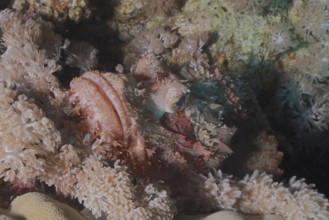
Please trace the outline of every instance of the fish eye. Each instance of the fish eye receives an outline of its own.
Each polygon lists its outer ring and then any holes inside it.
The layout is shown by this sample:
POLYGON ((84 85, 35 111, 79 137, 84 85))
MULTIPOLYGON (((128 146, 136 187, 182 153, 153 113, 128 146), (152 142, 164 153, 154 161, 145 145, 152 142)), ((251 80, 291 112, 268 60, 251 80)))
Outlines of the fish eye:
POLYGON ((176 103, 176 107, 179 109, 183 107, 186 102, 187 98, 187 96, 186 95, 182 95, 176 103))

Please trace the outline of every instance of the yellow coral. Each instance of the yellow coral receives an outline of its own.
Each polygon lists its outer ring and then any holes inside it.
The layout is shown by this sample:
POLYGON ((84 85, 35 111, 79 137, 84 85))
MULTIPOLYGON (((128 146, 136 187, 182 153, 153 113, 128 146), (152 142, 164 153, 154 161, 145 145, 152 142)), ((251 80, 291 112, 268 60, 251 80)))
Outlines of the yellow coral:
POLYGON ((85 218, 79 214, 79 213, 69 206, 63 203, 61 203, 51 198, 44 194, 35 192, 31 192, 17 197, 13 200, 11 204, 10 209, 13 215, 22 216, 27 220, 42 220, 46 219, 51 220, 85 220, 85 218))

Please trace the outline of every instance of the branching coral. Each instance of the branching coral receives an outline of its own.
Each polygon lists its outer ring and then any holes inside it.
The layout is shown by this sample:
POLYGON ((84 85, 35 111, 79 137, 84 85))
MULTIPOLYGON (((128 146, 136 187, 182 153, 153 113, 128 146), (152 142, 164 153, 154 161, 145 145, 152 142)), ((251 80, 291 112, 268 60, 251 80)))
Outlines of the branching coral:
POLYGON ((209 198, 213 206, 223 207, 240 210, 245 213, 259 214, 260 213, 270 213, 283 216, 290 220, 305 219, 327 219, 329 215, 328 209, 329 205, 328 200, 324 198, 324 196, 313 189, 313 185, 308 185, 302 180, 298 180, 294 177, 290 180, 288 186, 273 181, 271 176, 264 173, 255 172, 251 175, 247 175, 243 180, 237 181, 233 180, 231 177, 223 175, 220 171, 213 173, 204 179, 203 187, 199 190, 204 190, 202 194, 209 198))
POLYGON ((39 178, 49 185, 54 185, 57 191, 71 197, 78 199, 87 209, 91 210, 95 217, 106 216, 107 219, 120 219, 128 217, 130 219, 151 219, 156 216, 160 216, 164 219, 172 219, 176 212, 175 203, 169 196, 168 190, 160 183, 151 183, 148 181, 135 182, 134 178, 129 172, 126 166, 122 165, 117 160, 112 166, 104 161, 101 154, 96 154, 98 151, 94 149, 99 147, 104 148, 101 142, 97 141, 91 147, 96 151, 88 155, 71 146, 63 146, 60 153, 56 155, 50 160, 45 168, 46 172, 39 178))
MULTIPOLYGON (((3 34, 3 40, 4 44, 7 48, 7 51, 1 57, 6 58, 8 63, 12 64, 16 61, 18 67, 19 64, 24 62, 24 59, 29 60, 30 62, 34 60, 35 63, 25 63, 20 67, 23 71, 26 67, 26 71, 31 70, 36 71, 35 75, 39 75, 43 70, 43 74, 49 78, 51 73, 57 71, 59 67, 51 60, 49 58, 58 59, 59 55, 58 47, 60 46, 61 38, 53 32, 50 32, 52 27, 49 23, 40 22, 29 19, 24 20, 22 15, 8 11, 1 11, 1 27, 3 34), (46 45, 51 41, 52 45, 46 45), (40 64, 44 64, 44 66, 39 66, 40 64), (44 34, 48 32, 47 36, 44 34), (22 34, 25 37, 21 37, 22 34), (29 53, 29 57, 26 53, 29 53)), ((29 76, 29 77, 33 77, 31 72, 29 76)), ((12 67, 8 66, 7 68, 14 68, 14 66, 12 67)), ((23 74, 19 72, 15 74, 23 74)), ((21 78, 18 75, 17 78, 21 78)))
POLYGON ((94 157, 89 157, 83 164, 80 170, 76 172, 76 179, 77 183, 74 196, 78 198, 88 209, 92 210, 93 214, 98 218, 102 213, 106 213, 108 219, 120 219, 124 218, 131 219, 137 219, 142 218, 147 219, 151 219, 156 216, 160 216, 164 219, 172 219, 175 212, 175 207, 173 202, 165 190, 162 190, 151 184, 144 186, 134 186, 132 176, 128 174, 126 168, 116 163, 113 168, 106 167, 94 157), (101 176, 97 173, 102 172, 101 176))
POLYGON ((58 147, 61 142, 61 136, 59 132, 55 127, 53 122, 46 117, 42 110, 41 110, 30 100, 24 95, 18 95, 13 91, 0 84, 1 97, 0 106, 0 116, 2 123, 0 130, 1 135, 0 144, 0 156, 1 160, 0 171, 2 177, 7 181, 13 182, 16 178, 23 182, 28 182, 30 178, 35 178, 43 174, 45 164, 47 159, 58 147))
POLYGON ((1 68, 0 80, 5 82, 9 85, 14 86, 19 93, 25 93, 29 99, 33 97, 37 105, 42 108, 50 119, 63 118, 63 111, 54 110, 63 104, 66 95, 61 87, 57 78, 53 74, 61 68, 57 63, 60 57, 60 53, 61 37, 53 32, 51 24, 38 19, 29 18, 20 13, 12 12, 14 11, 5 10, 0 12, 0 26, 3 34, 2 37, 6 50, 1 56, 0 66, 1 68))
MULTIPOLYGON (((61 152, 55 156, 53 151, 49 153, 47 161, 42 160, 46 155, 46 151, 35 147, 31 146, 25 146, 26 150, 20 150, 25 153, 18 152, 20 156, 24 156, 24 163, 26 167, 18 166, 19 173, 16 177, 23 181, 27 178, 32 178, 36 176, 39 180, 44 181, 50 185, 54 185, 59 192, 66 194, 78 199, 87 208, 93 211, 94 216, 99 216, 105 212, 109 219, 116 218, 122 218, 127 215, 133 218, 150 218, 161 213, 164 219, 172 219, 175 212, 175 207, 173 202, 168 196, 167 191, 158 189, 156 186, 150 185, 135 187, 133 183, 133 179, 124 166, 120 166, 117 162, 113 168, 102 163, 100 158, 93 156, 84 159, 84 156, 71 146, 61 147, 61 152), (37 153, 38 158, 33 159, 33 153, 37 153), (32 159, 28 153, 32 153, 32 159)), ((3 156, 5 163, 11 166, 10 172, 16 171, 13 167, 19 158, 15 157, 16 161, 13 161, 3 156)), ((2 174, 7 178, 11 178, 10 173, 6 172, 2 174)), ((52 138, 53 133, 46 136, 52 138)), ((5 164, 1 164, 1 167, 6 168, 5 164)))
MULTIPOLYGON (((56 64, 57 54, 49 55, 53 59, 47 59, 46 54, 52 50, 39 50, 44 38, 40 36, 42 24, 30 18, 24 23, 24 17, 20 14, 4 10, 1 15, 1 22, 3 30, 3 35, 7 40, 7 51, 2 56, 1 63, 4 67, 1 72, 1 100, 1 116, 3 120, 2 132, 4 137, 1 141, 1 175, 5 180, 26 182, 33 178, 54 186, 58 192, 77 198, 89 208, 93 210, 96 215, 109 210, 117 210, 116 214, 111 212, 110 216, 130 214, 145 219, 149 218, 156 213, 163 213, 164 217, 170 219, 174 216, 174 204, 165 191, 149 185, 141 186, 135 189, 132 176, 123 170, 110 174, 111 166, 107 165, 103 166, 101 161, 106 151, 104 144, 101 150, 95 150, 95 153, 99 153, 97 159, 88 159, 92 149, 100 149, 96 141, 78 132, 77 127, 66 113, 74 114, 67 105, 61 105, 67 94, 60 86, 53 74, 53 67, 59 68, 56 64), (117 209, 111 206, 112 194, 106 194, 112 190, 116 190, 126 199, 117 209), (117 180, 112 176, 104 176, 103 183, 97 182, 90 185, 89 191, 85 190, 86 185, 82 182, 90 178, 101 180, 99 175, 107 174, 117 176, 117 180), (94 187, 105 185, 102 202, 94 197, 94 187), (42 110, 48 114, 54 111, 53 117, 60 115, 64 117, 54 123, 50 120, 42 110), (17 26, 28 33, 21 36, 11 30, 17 26), (56 129, 55 125, 59 125, 65 137, 61 142, 61 133, 56 129), (30 32, 29 25, 36 28, 32 38, 30 32), (145 190, 145 197, 139 198, 140 192, 145 190), (131 204, 130 209, 122 209, 127 203, 131 204), (22 47, 17 45, 15 39, 19 42, 21 37, 22 47), (44 81, 50 80, 50 84, 45 87, 44 81), (104 172, 95 172, 96 169, 105 169, 104 172), (126 180, 119 184, 115 182, 122 179, 126 180), (127 187, 122 191, 117 186, 127 187), (113 179, 113 185, 107 183, 113 179), (16 53, 8 53, 15 49, 16 53), (9 123, 11 119, 16 123, 9 123), (26 52, 30 50, 29 57, 26 52), (13 91, 7 87, 18 90, 13 91), (58 91, 60 95, 52 91, 58 91), (90 201, 96 201, 96 205, 90 201), (20 71, 14 73, 15 69, 20 71), (72 145, 77 144, 79 148, 72 145), (9 62, 9 58, 14 61, 9 62), (123 178, 124 174, 128 178, 123 178), (34 104, 34 100, 38 105, 34 104), (142 208, 140 204, 144 204, 142 208)), ((123 95, 119 89, 123 81, 113 75, 112 82, 117 81, 111 91, 119 90, 115 100, 121 99, 123 95)), ((108 83, 104 78, 98 77, 87 80, 87 84, 108 83)), ((134 132, 123 138, 130 143, 137 142, 135 146, 139 146, 138 140, 134 139, 135 133, 134 132)), ((122 121, 126 130, 123 135, 128 135, 127 130, 133 130, 133 126, 122 121)), ((120 116, 127 116, 123 106, 119 104, 120 116)), ((48 36, 53 36, 51 31, 48 36)))
POLYGON ((273 181, 270 176, 263 173, 254 172, 252 175, 246 177, 238 183, 242 190, 242 197, 238 200, 238 208, 247 213, 265 213, 275 213, 286 217, 289 219, 327 219, 329 214, 328 211, 328 200, 324 198, 324 196, 313 189, 314 185, 307 185, 303 179, 297 181, 295 177, 291 178, 287 187, 273 181), (263 201, 273 201, 268 203, 260 202, 263 201))

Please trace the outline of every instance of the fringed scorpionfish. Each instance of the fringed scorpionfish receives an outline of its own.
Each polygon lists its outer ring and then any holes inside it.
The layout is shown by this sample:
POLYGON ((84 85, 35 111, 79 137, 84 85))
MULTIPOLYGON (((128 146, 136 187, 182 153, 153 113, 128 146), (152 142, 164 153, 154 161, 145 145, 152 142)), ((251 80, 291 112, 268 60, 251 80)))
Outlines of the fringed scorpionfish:
POLYGON ((229 146, 231 138, 236 131, 236 127, 227 127, 222 121, 222 106, 214 100, 203 100, 190 90, 199 87, 185 82, 169 71, 162 67, 157 59, 151 54, 143 54, 136 64, 132 66, 129 74, 104 73, 90 71, 71 81, 70 100, 80 118, 80 127, 83 131, 92 133, 95 138, 99 138, 111 145, 107 155, 110 159, 122 159, 132 166, 134 171, 153 172, 156 176, 159 170, 164 174, 169 170, 180 175, 203 172, 212 168, 218 168, 222 163, 232 152, 229 146))

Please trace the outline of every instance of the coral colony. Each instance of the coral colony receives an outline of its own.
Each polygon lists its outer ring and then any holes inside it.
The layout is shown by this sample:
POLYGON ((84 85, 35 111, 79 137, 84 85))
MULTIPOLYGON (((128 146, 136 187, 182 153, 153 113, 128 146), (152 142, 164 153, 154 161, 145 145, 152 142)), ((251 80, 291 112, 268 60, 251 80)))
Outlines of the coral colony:
POLYGON ((0 82, 0 219, 7 219, 151 219, 252 219, 329 220, 329 161, 328 135, 329 122, 329 2, 325 0, 262 0, 170 0, 166 1, 128 0, 94 1, 80 0, 16 0, 0 2, 0 35, 1 39, 0 82))

